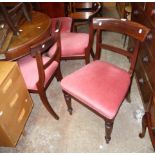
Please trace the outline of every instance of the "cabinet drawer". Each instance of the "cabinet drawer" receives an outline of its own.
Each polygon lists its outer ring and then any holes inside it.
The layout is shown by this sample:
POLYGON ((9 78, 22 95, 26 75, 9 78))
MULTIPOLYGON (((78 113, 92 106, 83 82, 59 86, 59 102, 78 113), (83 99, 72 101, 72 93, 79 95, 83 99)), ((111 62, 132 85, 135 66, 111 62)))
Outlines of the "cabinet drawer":
POLYGON ((152 28, 152 26, 145 14, 143 10, 139 9, 135 9, 134 11, 133 9, 132 16, 132 20, 136 22, 140 23, 148 27, 148 28, 152 28))
POLYGON ((8 104, 1 107, 0 112, 1 116, 0 114, 0 121, 1 125, 5 124, 9 124, 8 125, 15 119, 17 119, 17 114, 23 107, 25 103, 24 102, 24 98, 25 100, 28 96, 27 93, 23 92, 22 95, 19 95, 17 96, 18 93, 16 93, 16 94, 12 100, 9 100, 8 104), (12 105, 13 103, 13 107, 12 105))
POLYGON ((153 69, 151 68, 154 68, 154 60, 150 53, 149 49, 143 44, 142 43, 139 53, 138 62, 139 60, 145 69, 146 70, 149 72, 153 69))
POLYGON ((2 87, 0 89, 0 97, 2 101, 1 100, 0 106, 0 110, 7 108, 12 108, 16 107, 16 102, 17 104, 20 99, 21 101, 20 97, 21 99, 23 95, 28 94, 26 87, 23 82, 22 76, 20 74, 19 70, 15 69, 17 70, 13 70, 15 71, 11 73, 10 77, 8 77, 2 85, 2 87))
POLYGON ((142 99, 144 104, 144 108, 147 109, 148 104, 152 95, 152 90, 149 84, 147 79, 147 75, 145 74, 144 70, 140 64, 139 61, 136 66, 136 71, 135 69, 136 73, 136 79, 138 84, 138 88, 139 88, 142 99))
POLYGON ((8 95, 16 92, 19 82, 19 80, 23 82, 21 78, 21 76, 19 71, 15 66, 6 78, 1 85, 0 90, 0 99, 2 96, 2 100, 4 100, 8 98, 8 95))
POLYGON ((154 53, 155 47, 155 30, 153 29, 151 29, 151 30, 147 36, 145 42, 150 50, 151 51, 153 52, 151 53, 155 60, 155 51, 154 53))
POLYGON ((31 111, 32 107, 32 102, 31 98, 27 95, 25 94, 22 101, 17 101, 19 102, 14 110, 11 111, 7 109, 5 109, 3 115, 0 116, 0 120, 1 128, 5 131, 6 135, 10 138, 13 145, 17 145, 16 144, 23 129, 27 119, 31 111))
POLYGON ((135 8, 132 12, 132 20, 140 23, 144 20, 144 15, 143 11, 138 8, 135 8))
POLYGON ((150 112, 151 114, 151 118, 152 126, 155 130, 155 101, 153 99, 153 101, 150 112))
POLYGON ((154 88, 155 90, 155 71, 154 73, 155 59, 153 57, 151 52, 150 49, 148 49, 145 45, 144 43, 141 47, 138 58, 138 61, 141 65, 147 75, 148 78, 151 86, 153 90, 154 88))

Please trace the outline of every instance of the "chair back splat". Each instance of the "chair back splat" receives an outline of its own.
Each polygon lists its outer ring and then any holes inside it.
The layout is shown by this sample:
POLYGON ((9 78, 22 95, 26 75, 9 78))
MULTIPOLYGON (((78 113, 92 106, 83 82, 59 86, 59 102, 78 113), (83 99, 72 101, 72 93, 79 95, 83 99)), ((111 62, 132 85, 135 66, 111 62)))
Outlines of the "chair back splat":
POLYGON ((18 60, 18 63, 20 67, 22 73, 27 86, 28 90, 33 93, 38 93, 45 107, 48 111, 55 119, 59 119, 59 118, 52 108, 48 100, 45 92, 54 77, 56 77, 59 82, 62 78, 62 76, 60 70, 60 62, 61 52, 60 33, 60 26, 61 25, 57 24, 58 28, 53 32, 52 32, 51 36, 47 38, 43 41, 31 46, 30 51, 31 49, 31 55, 29 55, 18 60), (48 52, 50 48, 51 48, 54 47, 54 49, 51 57, 48 57, 48 52))
POLYGON ((69 3, 69 9, 70 11, 68 12, 68 16, 72 18, 73 20, 73 27, 74 31, 77 31, 77 27, 81 25, 85 25, 89 23, 93 17, 97 16, 101 11, 101 9, 102 7, 100 2, 71 2, 73 3, 69 3))
MULTIPOLYGON (((106 143, 109 143, 111 136, 112 131, 115 118, 125 98, 129 96, 133 75, 134 70, 139 49, 140 42, 144 41, 149 31, 148 28, 140 24, 130 21, 118 19, 106 18, 94 18, 92 21, 91 30, 91 34, 95 34, 93 33, 96 32, 96 47, 95 60, 73 73, 65 77, 61 82, 61 86, 64 93, 65 100, 68 108, 69 113, 72 114, 71 99, 72 98, 80 102, 86 107, 100 116, 105 120, 105 137, 106 143), (134 45, 133 51, 129 51, 116 46, 115 47, 113 41, 110 46, 110 44, 103 43, 102 38, 106 40, 106 35, 111 35, 111 33, 104 33, 102 32, 107 31, 119 33, 127 35, 137 41, 134 45), (101 56, 101 48, 112 51, 127 57, 129 59, 130 65, 129 70, 127 71, 112 63, 99 60, 101 56)), ((115 39, 119 41, 119 36, 115 39)))

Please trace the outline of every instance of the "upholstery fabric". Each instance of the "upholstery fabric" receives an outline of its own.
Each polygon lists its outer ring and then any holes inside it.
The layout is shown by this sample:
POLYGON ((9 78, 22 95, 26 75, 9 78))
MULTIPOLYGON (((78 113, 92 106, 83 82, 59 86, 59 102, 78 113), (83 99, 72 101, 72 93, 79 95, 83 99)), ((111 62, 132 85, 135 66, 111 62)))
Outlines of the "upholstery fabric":
MULTIPOLYGON (((24 57, 20 59, 19 58, 18 64, 19 66, 24 79, 27 87, 27 89, 32 90, 37 90, 36 82, 37 83, 39 79, 37 64, 36 59, 32 57, 29 54, 28 56, 24 57)), ((45 84, 47 83, 50 78, 56 70, 58 66, 58 62, 56 61, 54 61, 45 71, 45 84)), ((45 62, 49 61, 49 58, 45 56, 43 56, 43 63, 47 63, 45 62)))
POLYGON ((54 18, 50 19, 52 20, 52 27, 51 31, 54 32, 55 30, 56 21, 59 20, 61 24, 61 32, 70 32, 71 30, 72 22, 72 18, 68 17, 60 17, 58 18, 54 18))
POLYGON ((112 119, 114 118, 126 94, 128 90, 130 82, 130 76, 128 72, 124 70, 119 68, 114 65, 107 62, 104 62, 97 60, 87 65, 64 78, 61 82, 62 89, 64 90, 85 104, 98 112, 107 118, 112 119))
MULTIPOLYGON (((83 33, 72 33, 68 32, 70 33, 61 33, 61 49, 62 49, 61 53, 61 57, 65 57, 78 56, 84 56, 85 54, 85 49, 88 45, 89 39, 89 34, 83 33)), ((49 51, 49 56, 52 57, 54 52, 56 48, 54 45, 49 51)))

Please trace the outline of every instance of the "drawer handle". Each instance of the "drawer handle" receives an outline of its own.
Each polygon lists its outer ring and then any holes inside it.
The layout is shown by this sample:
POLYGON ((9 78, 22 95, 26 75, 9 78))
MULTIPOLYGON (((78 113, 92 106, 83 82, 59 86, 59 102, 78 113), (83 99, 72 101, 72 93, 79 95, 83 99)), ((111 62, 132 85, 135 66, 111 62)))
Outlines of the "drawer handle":
POLYGON ((25 109, 23 108, 18 118, 18 122, 20 122, 23 118, 25 114, 25 109))
POLYGON ((155 15, 155 10, 154 8, 151 12, 151 16, 155 15))
POLYGON ((144 56, 142 59, 142 60, 144 63, 148 63, 149 61, 149 60, 148 56, 144 56))
POLYGON ((3 29, 5 25, 2 23, 0 26, 1 29, 3 29))
POLYGON ((4 87, 3 86, 2 92, 5 94, 8 89, 12 83, 12 79, 9 79, 4 87))
POLYGON ((138 15, 139 13, 139 11, 138 10, 134 10, 133 13, 134 15, 138 15))
POLYGON ((143 84, 144 82, 143 78, 141 78, 137 81, 139 81, 139 83, 143 84))
POLYGON ((11 108, 15 105, 16 102, 19 97, 20 96, 16 93, 14 97, 10 103, 11 104, 9 104, 11 108))
POLYGON ((25 99, 26 104, 28 101, 28 99, 25 99))
POLYGON ((129 50, 128 51, 132 53, 134 50, 134 49, 135 48, 131 47, 127 49, 129 50))
POLYGON ((151 40, 153 37, 153 35, 151 33, 147 35, 147 40, 151 40))
POLYGON ((0 116, 4 115, 3 114, 3 111, 0 111, 0 116))

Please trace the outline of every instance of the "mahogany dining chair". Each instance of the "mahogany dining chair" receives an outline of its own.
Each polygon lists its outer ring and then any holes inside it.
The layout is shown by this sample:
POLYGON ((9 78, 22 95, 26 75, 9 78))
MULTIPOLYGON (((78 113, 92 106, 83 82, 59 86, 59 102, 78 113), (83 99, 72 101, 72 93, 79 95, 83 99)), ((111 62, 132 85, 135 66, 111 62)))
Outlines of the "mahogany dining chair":
POLYGON ((68 109, 69 113, 72 114, 71 98, 75 99, 81 103, 86 107, 94 112, 100 116, 105 120, 105 137, 106 143, 109 143, 111 136, 114 121, 117 114, 130 88, 132 81, 134 70, 139 49, 140 42, 144 41, 149 31, 148 28, 140 24, 130 21, 126 21, 118 19, 106 18, 94 18, 92 21, 92 31, 97 31, 96 38, 96 48, 95 61, 92 62, 62 79, 61 84, 62 89, 64 93, 64 95, 68 109), (110 31, 128 35, 136 40, 136 42, 133 51, 131 52, 116 46, 112 43, 110 44, 106 44, 102 42, 102 36, 104 40, 106 37, 102 33, 105 31, 110 31), (128 57, 130 64, 129 70, 126 70, 115 65, 109 62, 99 60, 100 58, 102 48, 108 50, 115 52, 124 56, 128 57))
POLYGON ((18 62, 20 68, 26 84, 28 91, 34 93, 38 93, 43 104, 47 110, 54 118, 58 120, 59 118, 58 116, 53 109, 48 101, 46 94, 46 90, 53 79, 55 76, 59 82, 62 78, 62 76, 60 70, 60 62, 61 52, 60 33, 60 26, 58 26, 58 28, 52 33, 50 37, 46 38, 45 40, 34 45, 30 48, 31 55, 29 55, 19 59, 18 62), (51 58, 47 56, 46 56, 49 49, 50 48, 52 48, 52 46, 55 46, 55 51, 52 57, 51 58))
MULTIPOLYGON (((57 18, 52 18, 52 26, 51 31, 53 31, 55 26, 55 21, 58 20, 62 23, 61 26, 61 60, 69 60, 80 59, 84 59, 86 64, 89 63, 90 59, 90 53, 93 58, 94 58, 94 54, 91 44, 92 46, 92 42, 89 34, 87 33, 83 33, 71 32, 72 20, 72 18, 68 17, 61 17, 57 18)), ((51 58, 52 56, 54 51, 54 47, 50 49, 48 53, 51 58)))
POLYGON ((69 4, 69 8, 68 17, 71 17, 73 20, 73 29, 76 33, 77 31, 77 27, 81 25, 85 25, 90 23, 92 18, 98 15, 101 11, 101 9, 102 7, 100 2, 72 2, 70 3, 69 4))

